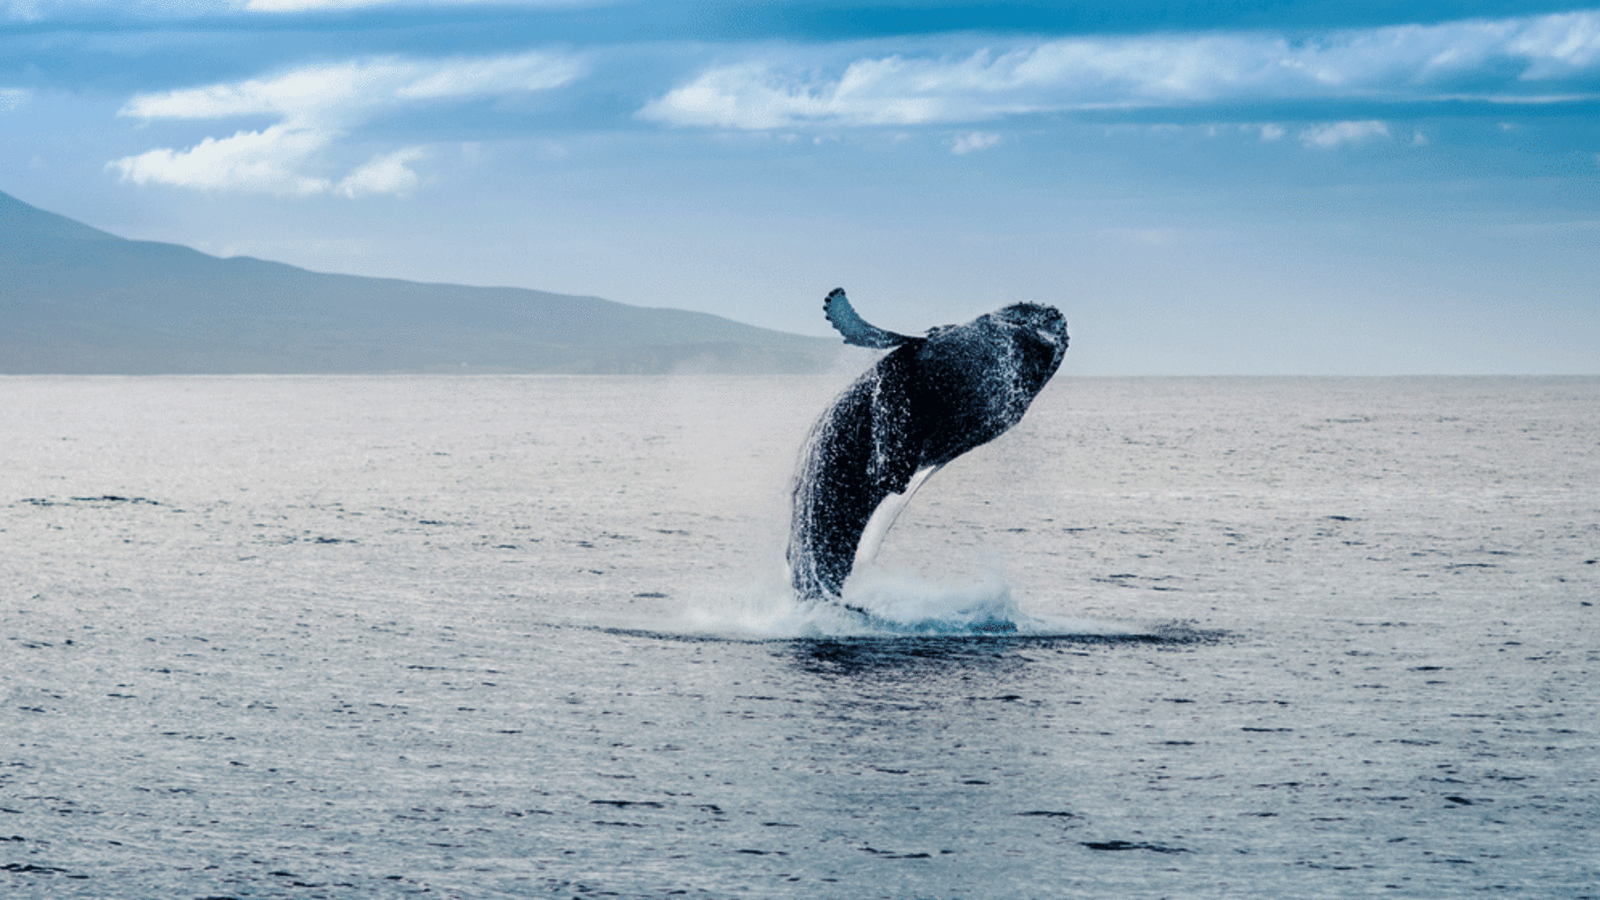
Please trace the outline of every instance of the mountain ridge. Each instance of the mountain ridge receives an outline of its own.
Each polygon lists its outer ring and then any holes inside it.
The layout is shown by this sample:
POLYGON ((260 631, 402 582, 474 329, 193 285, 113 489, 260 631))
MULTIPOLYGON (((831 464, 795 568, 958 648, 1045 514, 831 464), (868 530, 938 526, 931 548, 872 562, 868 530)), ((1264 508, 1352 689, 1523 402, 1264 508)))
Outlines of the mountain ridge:
POLYGON ((0 374, 277 374, 455 372, 662 374, 675 371, 789 373, 820 371, 837 354, 836 342, 763 329, 703 312, 632 306, 598 298, 509 287, 482 287, 319 272, 254 257, 215 257, 182 245, 126 239, 0 193, 0 374))

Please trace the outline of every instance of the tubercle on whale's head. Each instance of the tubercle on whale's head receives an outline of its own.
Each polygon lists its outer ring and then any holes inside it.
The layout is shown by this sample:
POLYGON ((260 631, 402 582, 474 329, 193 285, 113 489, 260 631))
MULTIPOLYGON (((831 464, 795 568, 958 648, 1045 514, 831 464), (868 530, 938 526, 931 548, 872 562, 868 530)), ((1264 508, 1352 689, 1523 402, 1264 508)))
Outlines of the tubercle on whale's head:
POLYGON ((1037 329, 1048 340, 1066 342, 1066 322, 1061 312, 1053 306, 1031 303, 1015 303, 999 310, 989 315, 1010 325, 1037 329))
POLYGON ((1017 339, 1025 344, 1037 345, 1041 351, 1048 348, 1053 359, 1047 364, 1047 377, 1054 372, 1061 362, 1069 343, 1066 319, 1056 307, 1031 303, 1017 303, 998 310, 988 316, 1002 325, 1015 329, 1017 339))

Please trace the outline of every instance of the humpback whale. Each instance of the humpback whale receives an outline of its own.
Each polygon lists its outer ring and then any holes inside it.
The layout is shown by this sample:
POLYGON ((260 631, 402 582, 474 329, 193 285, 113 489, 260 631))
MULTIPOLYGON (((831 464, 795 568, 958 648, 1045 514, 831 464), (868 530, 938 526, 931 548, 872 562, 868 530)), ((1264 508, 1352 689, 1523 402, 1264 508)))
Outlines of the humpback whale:
POLYGON ((1068 344, 1065 319, 1055 307, 1026 303, 1013 304, 962 325, 938 326, 919 337, 897 334, 869 324, 855 312, 842 289, 834 289, 824 301, 825 315, 847 344, 890 350, 847 388, 813 426, 804 445, 792 492, 792 519, 787 556, 793 588, 805 600, 839 599, 844 582, 856 564, 871 559, 894 517, 924 481, 950 460, 999 436, 1020 420, 1030 404, 1059 366, 1068 344))

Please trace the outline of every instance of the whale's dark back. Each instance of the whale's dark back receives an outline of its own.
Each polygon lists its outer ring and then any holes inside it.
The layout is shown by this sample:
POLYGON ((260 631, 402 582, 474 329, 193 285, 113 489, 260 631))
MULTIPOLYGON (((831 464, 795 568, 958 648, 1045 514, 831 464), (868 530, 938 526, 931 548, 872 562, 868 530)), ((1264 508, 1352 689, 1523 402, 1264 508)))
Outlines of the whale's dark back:
POLYGON ((814 426, 804 448, 793 491, 793 513, 788 557, 794 589, 805 598, 837 597, 852 568, 857 545, 873 512, 887 496, 903 492, 915 471, 944 463, 1000 435, 1020 420, 1031 402, 1058 368, 1067 344, 1066 323, 1056 308, 1031 304, 1016 304, 963 325, 941 327, 897 347, 853 383, 814 426))

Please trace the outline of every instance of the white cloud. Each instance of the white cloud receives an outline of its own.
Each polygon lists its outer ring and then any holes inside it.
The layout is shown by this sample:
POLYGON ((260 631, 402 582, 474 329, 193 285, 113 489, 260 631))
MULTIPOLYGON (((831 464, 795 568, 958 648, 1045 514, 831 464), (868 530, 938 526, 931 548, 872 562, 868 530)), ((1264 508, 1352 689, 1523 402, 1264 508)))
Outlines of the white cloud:
POLYGON ((136 96, 126 103, 118 115, 147 119, 220 119, 269 115, 281 121, 260 131, 240 131, 227 138, 209 138, 188 149, 161 148, 108 163, 123 179, 139 184, 161 183, 200 189, 303 195, 333 191, 351 198, 379 193, 407 194, 419 181, 409 164, 425 156, 417 147, 380 155, 337 182, 320 174, 328 151, 349 131, 377 115, 402 106, 480 96, 547 90, 579 78, 580 66, 572 59, 539 52, 497 57, 414 60, 397 57, 372 58, 298 68, 261 78, 136 96))
POLYGON ((336 193, 352 199, 370 195, 391 194, 402 197, 408 196, 416 189, 419 179, 415 171, 409 168, 408 164, 425 158, 427 154, 422 147, 412 147, 376 157, 352 172, 341 181, 335 189, 336 193))
POLYGON ((108 10, 119 13, 156 18, 178 18, 209 15, 236 9, 243 5, 244 0, 0 0, 0 19, 36 22, 64 15, 76 16, 108 10))
POLYGON ((375 112, 413 100, 476 96, 552 89, 577 79, 582 68, 571 58, 541 53, 527 53, 503 57, 417 60, 394 57, 371 58, 294 69, 269 77, 133 97, 118 114, 142 118, 206 119, 248 115, 275 114, 294 119, 317 120, 365 119, 375 112))
POLYGON ((986 121, 1019 113, 1268 100, 1342 98, 1398 100, 1466 96, 1497 100, 1528 99, 1529 84, 1572 76, 1600 66, 1600 10, 1555 15, 1338 31, 1305 41, 1265 32, 1187 34, 1068 39, 973 50, 959 55, 891 55, 853 59, 840 70, 817 57, 834 50, 796 51, 788 59, 762 58, 711 67, 644 105, 640 117, 670 125, 759 130, 817 125, 873 126, 986 121))
POLYGON ((1534 20, 1510 41, 1515 54, 1526 58, 1532 63, 1522 77, 1529 80, 1556 78, 1595 66, 1600 60, 1600 12, 1584 11, 1542 17, 1534 20))
POLYGON ((1366 121, 1342 121, 1314 126, 1301 132, 1300 139, 1306 146, 1321 149, 1330 149, 1343 145, 1363 142, 1381 137, 1387 138, 1390 133, 1386 123, 1375 120, 1366 121))
POLYGON ((518 55, 458 60, 414 76, 406 75, 395 96, 406 99, 438 98, 546 90, 561 86, 577 78, 580 70, 576 62, 570 59, 537 53, 527 53, 518 55))
POLYGON ((282 124, 251 132, 242 131, 223 139, 208 138, 189 150, 157 149, 111 162, 107 167, 119 171, 123 180, 142 185, 158 183, 213 190, 235 190, 291 196, 321 193, 332 185, 327 179, 311 176, 301 171, 309 160, 330 142, 332 136, 315 130, 290 128, 282 124))
POLYGON ((962 155, 996 146, 1001 140, 1001 135, 993 133, 972 132, 958 137, 953 144, 951 152, 956 155, 962 155))
POLYGON ((8 111, 28 101, 30 95, 28 91, 23 89, 0 88, 0 112, 8 111))
POLYGON ((1268 123, 1260 126, 1260 136, 1262 141, 1268 142, 1272 142, 1280 140, 1285 136, 1286 132, 1284 128, 1276 124, 1268 123))

